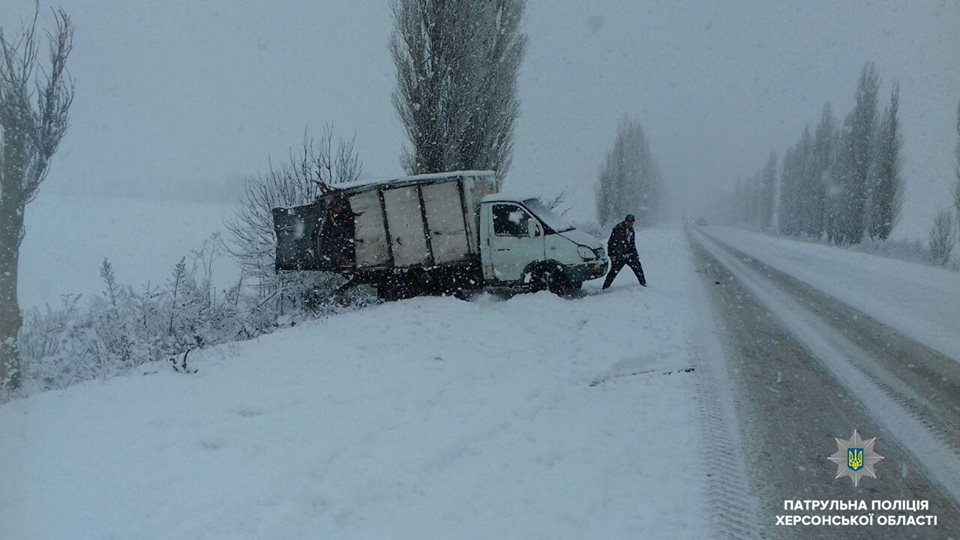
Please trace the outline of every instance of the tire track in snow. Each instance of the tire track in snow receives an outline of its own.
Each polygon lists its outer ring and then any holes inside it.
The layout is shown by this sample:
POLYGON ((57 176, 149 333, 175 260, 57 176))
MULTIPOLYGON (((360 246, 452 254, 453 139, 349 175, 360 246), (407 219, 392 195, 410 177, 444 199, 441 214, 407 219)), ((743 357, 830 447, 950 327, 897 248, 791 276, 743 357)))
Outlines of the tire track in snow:
MULTIPOLYGON (((689 345, 696 363, 695 387, 703 440, 703 458, 699 465, 703 473, 706 510, 714 538, 733 539, 759 539, 760 525, 757 520, 759 513, 759 502, 749 482, 743 457, 743 447, 739 432, 729 375, 726 370, 720 343, 709 314, 701 313, 696 319, 695 336, 690 339, 689 345)), ((706 290, 702 289, 703 285, 697 280, 692 284, 701 300, 698 305, 709 306, 706 290)))
POLYGON ((739 439, 733 431, 735 422, 730 421, 729 407, 722 404, 724 400, 717 386, 716 375, 702 355, 698 354, 700 368, 695 385, 702 426, 704 457, 700 464, 705 479, 706 510, 711 523, 711 530, 715 538, 746 539, 759 537, 759 528, 756 519, 758 514, 757 501, 748 482, 739 439))

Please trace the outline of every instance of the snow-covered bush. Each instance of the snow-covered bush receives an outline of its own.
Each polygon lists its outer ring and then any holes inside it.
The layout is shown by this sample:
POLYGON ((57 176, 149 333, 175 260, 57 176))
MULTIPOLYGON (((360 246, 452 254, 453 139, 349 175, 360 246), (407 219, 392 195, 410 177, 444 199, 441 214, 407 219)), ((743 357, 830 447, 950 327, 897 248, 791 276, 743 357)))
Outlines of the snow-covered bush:
POLYGON ((217 234, 204 241, 200 248, 181 258, 164 283, 135 290, 117 277, 110 262, 105 259, 99 271, 105 287, 98 297, 81 300, 80 295, 64 295, 61 306, 36 309, 23 314, 24 324, 18 335, 23 377, 23 393, 67 386, 83 380, 109 377, 148 362, 169 361, 179 371, 191 372, 184 364, 190 351, 206 346, 251 338, 303 319, 375 302, 375 296, 366 286, 339 291, 345 280, 339 274, 312 272, 274 273, 275 239, 271 209, 309 204, 339 183, 358 180, 362 166, 351 139, 334 141, 333 130, 328 126, 317 142, 305 135, 301 151, 291 151, 288 163, 270 167, 268 173, 249 178, 242 202, 227 226, 232 238, 229 247, 217 234), (223 291, 214 284, 212 271, 217 260, 229 253, 241 265, 238 281, 223 291))
POLYGON ((253 338, 305 319, 366 305, 375 300, 375 295, 361 287, 336 295, 326 294, 342 283, 340 276, 318 273, 274 276, 269 295, 260 287, 262 283, 242 278, 226 289, 218 289, 213 280, 213 266, 226 252, 219 235, 212 235, 202 246, 180 260, 163 283, 158 285, 147 284, 138 290, 122 283, 106 259, 99 272, 104 284, 101 295, 83 300, 80 295, 64 295, 60 306, 25 312, 19 343, 23 369, 22 394, 48 389, 65 387, 85 380, 108 378, 149 362, 168 362, 179 371, 185 371, 183 364, 190 351, 206 346, 253 338))

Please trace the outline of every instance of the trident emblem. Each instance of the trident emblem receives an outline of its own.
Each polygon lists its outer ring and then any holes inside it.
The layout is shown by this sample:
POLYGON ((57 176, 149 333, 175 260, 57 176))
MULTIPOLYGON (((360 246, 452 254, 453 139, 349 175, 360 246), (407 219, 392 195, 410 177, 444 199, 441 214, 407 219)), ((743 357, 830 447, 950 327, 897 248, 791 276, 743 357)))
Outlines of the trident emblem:
POLYGON ((854 471, 858 471, 862 468, 864 463, 863 456, 864 448, 847 448, 847 464, 848 468, 854 471))

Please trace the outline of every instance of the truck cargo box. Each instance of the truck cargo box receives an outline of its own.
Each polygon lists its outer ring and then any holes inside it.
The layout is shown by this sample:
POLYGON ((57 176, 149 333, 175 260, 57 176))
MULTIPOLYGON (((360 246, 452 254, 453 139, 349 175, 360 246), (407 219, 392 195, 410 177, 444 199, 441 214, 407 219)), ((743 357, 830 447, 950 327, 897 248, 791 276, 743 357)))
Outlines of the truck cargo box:
POLYGON ((479 207, 483 196, 498 191, 498 183, 493 171, 458 171, 405 177, 380 182, 347 184, 310 205, 286 209, 273 209, 277 241, 276 270, 321 270, 360 273, 399 268, 429 267, 472 263, 479 260, 479 207))

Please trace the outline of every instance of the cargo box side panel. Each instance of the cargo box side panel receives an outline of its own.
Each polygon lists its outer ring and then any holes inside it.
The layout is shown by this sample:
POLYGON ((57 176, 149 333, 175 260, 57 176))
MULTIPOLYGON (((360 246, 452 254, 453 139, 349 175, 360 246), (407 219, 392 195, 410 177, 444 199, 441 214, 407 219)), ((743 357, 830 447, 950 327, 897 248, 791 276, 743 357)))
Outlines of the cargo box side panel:
POLYGON ((384 189, 383 194, 386 211, 388 231, 391 243, 394 266, 399 267, 406 267, 430 264, 430 253, 426 241, 423 217, 418 186, 414 185, 402 188, 384 189))
POLYGON ((350 199, 350 206, 355 215, 355 240, 356 265, 359 269, 389 265, 390 257, 388 242, 379 195, 376 189, 353 195, 350 199))
POLYGON ((462 261, 468 258, 470 253, 462 203, 458 181, 421 185, 422 193, 435 264, 439 264, 462 261))
POLYGON ((318 247, 317 236, 325 215, 325 206, 320 203, 292 208, 276 208, 272 210, 277 243, 275 262, 276 271, 323 270, 332 270, 333 266, 317 252, 318 247))

